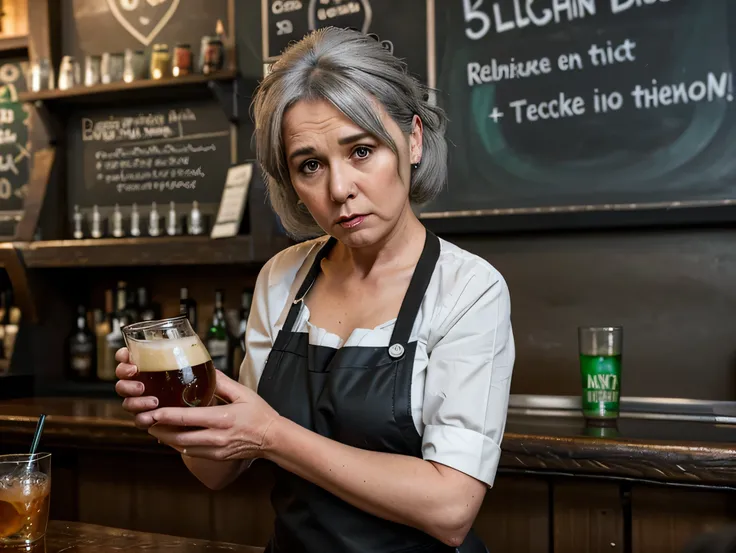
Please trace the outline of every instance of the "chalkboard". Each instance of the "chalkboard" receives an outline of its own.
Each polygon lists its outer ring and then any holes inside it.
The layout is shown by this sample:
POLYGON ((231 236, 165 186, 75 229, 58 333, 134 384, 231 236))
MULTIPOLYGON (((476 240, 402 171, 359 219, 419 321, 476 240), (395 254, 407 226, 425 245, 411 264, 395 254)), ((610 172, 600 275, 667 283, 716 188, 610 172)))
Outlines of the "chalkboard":
POLYGON ((218 104, 212 102, 172 103, 166 105, 116 108, 112 111, 100 109, 81 112, 71 117, 68 128, 71 140, 69 151, 69 194, 71 206, 78 205, 82 208, 114 205, 129 206, 133 203, 148 205, 155 201, 160 206, 171 202, 191 204, 195 200, 203 204, 215 204, 219 202, 231 162, 231 133, 229 123, 218 104))
POLYGON ((30 123, 29 106, 17 102, 18 93, 27 91, 28 62, 22 59, 6 59, 0 65, 0 213, 6 217, 13 214, 17 216, 21 214, 27 193, 30 174, 31 151, 29 127, 30 123))
POLYGON ((450 171, 449 186, 439 199, 424 209, 423 215, 485 215, 597 210, 605 211, 729 205, 736 202, 736 117, 732 60, 736 59, 736 3, 730 0, 570 0, 563 2, 548 0, 461 0, 436 3, 436 45, 438 101, 449 115, 450 171))
POLYGON ((86 54, 100 54, 104 52, 121 52, 128 48, 150 51, 153 44, 160 43, 169 44, 172 49, 175 44, 181 42, 190 44, 195 55, 199 53, 199 47, 202 35, 214 35, 218 19, 228 28, 228 0, 62 0, 62 39, 63 53, 74 56, 81 61, 86 54))
POLYGON ((293 41, 297 41, 313 30, 329 26, 358 29, 365 33, 375 35, 387 49, 406 61, 411 71, 421 80, 426 83, 428 79, 427 36, 427 0, 261 0, 265 26, 263 30, 264 61, 273 61, 293 41))

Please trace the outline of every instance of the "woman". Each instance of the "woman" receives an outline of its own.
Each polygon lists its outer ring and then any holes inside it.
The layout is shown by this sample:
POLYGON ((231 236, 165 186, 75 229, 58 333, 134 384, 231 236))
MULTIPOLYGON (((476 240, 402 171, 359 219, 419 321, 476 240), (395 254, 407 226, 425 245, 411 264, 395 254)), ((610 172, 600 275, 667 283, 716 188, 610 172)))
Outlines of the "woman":
POLYGON ((508 287, 499 273, 483 260, 427 232, 411 208, 438 195, 447 176, 444 114, 423 99, 423 92, 402 63, 361 33, 333 28, 317 31, 288 49, 261 84, 254 101, 258 160, 267 174, 271 202, 286 229, 295 237, 325 235, 282 251, 264 266, 258 277, 246 336, 247 354, 237 383, 218 373, 216 393, 230 404, 193 409, 157 408, 156 398, 146 397, 142 384, 128 380, 136 374, 125 349, 118 353, 118 391, 140 427, 177 450, 192 473, 213 490, 229 485, 257 457, 273 462, 277 476, 272 501, 278 518, 268 552, 327 553, 486 551, 469 530, 498 466, 514 357, 508 287))

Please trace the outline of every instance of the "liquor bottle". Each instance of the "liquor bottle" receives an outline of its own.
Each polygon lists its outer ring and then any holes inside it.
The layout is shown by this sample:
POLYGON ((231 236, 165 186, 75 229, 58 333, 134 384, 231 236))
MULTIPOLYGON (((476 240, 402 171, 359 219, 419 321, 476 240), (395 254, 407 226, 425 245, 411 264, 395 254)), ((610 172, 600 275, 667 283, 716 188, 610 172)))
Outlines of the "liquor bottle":
POLYGON ((92 220, 92 224, 91 237, 97 239, 102 238, 103 234, 102 227, 102 221, 100 212, 97 205, 93 206, 92 220))
POLYGON ((154 302, 149 302, 147 289, 144 287, 139 287, 137 291, 138 315, 139 320, 144 321, 149 321, 156 320, 160 318, 158 306, 154 302))
POLYGON ((115 372, 117 364, 115 357, 116 352, 121 348, 125 346, 124 339, 121 331, 122 327, 129 323, 127 319, 129 315, 127 311, 127 290, 125 282, 119 282, 117 292, 116 309, 111 319, 110 330, 105 339, 105 346, 106 350, 105 361, 107 365, 105 371, 103 371, 102 380, 114 381, 116 377, 115 372))
POLYGON ((115 312, 120 322, 121 327, 135 322, 136 315, 133 309, 131 309, 131 297, 128 292, 127 287, 127 283, 124 281, 119 281, 116 292, 115 312))
POLYGON ((97 350, 97 376, 99 380, 106 381, 111 381, 115 379, 115 370, 117 362, 114 366, 108 356, 107 343, 107 337, 110 333, 112 328, 111 325, 114 312, 114 294, 112 288, 105 291, 105 309, 104 313, 100 310, 96 310, 95 315, 95 330, 97 350))
POLYGON ((69 378, 73 380, 82 381, 90 380, 94 378, 96 374, 96 365, 97 361, 96 350, 96 340, 94 335, 87 325, 87 313, 85 307, 80 305, 77 310, 77 314, 75 326, 67 340, 68 363, 67 372, 69 378))
POLYGON ((197 304, 195 300, 189 297, 189 293, 188 288, 184 287, 180 289, 180 314, 187 316, 194 331, 197 332, 197 304))
POLYGON ((215 368, 221 371, 227 375, 232 377, 231 348, 231 338, 228 330, 227 323, 223 306, 224 300, 224 292, 218 289, 215 294, 215 307, 212 319, 208 328, 206 339, 206 346, 209 352, 215 368))
POLYGON ((14 350, 15 343, 18 332, 21 319, 21 311, 14 303, 13 289, 6 290, 6 309, 3 321, 4 330, 3 343, 3 347, 6 359, 12 359, 14 350))
POLYGON ((252 302, 253 293, 249 290, 243 290, 241 297, 241 307, 239 317, 237 336, 237 343, 234 348, 233 361, 233 376, 236 380, 239 376, 239 370, 245 356, 245 335, 252 302))

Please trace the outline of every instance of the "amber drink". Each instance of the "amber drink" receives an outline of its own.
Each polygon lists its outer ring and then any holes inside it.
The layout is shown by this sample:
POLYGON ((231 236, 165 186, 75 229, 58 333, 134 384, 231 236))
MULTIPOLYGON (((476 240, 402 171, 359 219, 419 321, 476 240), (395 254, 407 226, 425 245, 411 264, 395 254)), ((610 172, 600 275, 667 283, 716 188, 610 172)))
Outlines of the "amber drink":
POLYGON ((51 482, 50 466, 51 462, 51 454, 41 452, 40 454, 4 455, 0 456, 0 548, 25 546, 44 538, 47 528, 51 482))
POLYGON ((216 381, 216 372, 209 353, 193 330, 188 320, 184 315, 176 318, 132 324, 123 328, 123 335, 130 354, 131 363, 138 367, 137 379, 145 385, 144 395, 157 397, 160 407, 193 407, 209 405, 214 397, 216 381))

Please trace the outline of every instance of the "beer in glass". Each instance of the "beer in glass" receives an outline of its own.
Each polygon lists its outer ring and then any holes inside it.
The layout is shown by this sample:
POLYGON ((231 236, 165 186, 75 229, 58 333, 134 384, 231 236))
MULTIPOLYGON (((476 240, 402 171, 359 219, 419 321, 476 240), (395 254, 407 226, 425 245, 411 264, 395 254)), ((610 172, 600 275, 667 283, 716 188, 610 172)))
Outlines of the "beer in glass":
POLYGON ((584 416, 590 422, 615 421, 619 415, 619 408, 621 377, 622 345, 622 327, 580 327, 578 331, 580 368, 582 381, 582 408, 584 416))
POLYGON ((51 482, 50 463, 52 454, 44 453, 33 454, 5 455, 0 456, 0 547, 26 546, 43 538, 47 528, 51 482))
POLYGON ((192 328, 186 316, 180 316, 171 319, 143 322, 125 326, 122 331, 130 356, 130 362, 138 367, 137 380, 143 383, 145 387, 144 395, 158 397, 159 407, 187 407, 208 406, 214 397, 216 382, 216 373, 210 355, 192 328))

